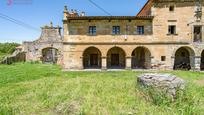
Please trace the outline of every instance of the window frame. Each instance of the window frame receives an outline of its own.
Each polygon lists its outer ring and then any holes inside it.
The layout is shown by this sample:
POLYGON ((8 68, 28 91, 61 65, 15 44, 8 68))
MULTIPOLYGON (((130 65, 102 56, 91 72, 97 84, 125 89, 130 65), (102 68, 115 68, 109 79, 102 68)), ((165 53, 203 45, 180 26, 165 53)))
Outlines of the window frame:
POLYGON ((193 42, 202 42, 202 32, 203 28, 202 25, 194 25, 193 28, 193 42), (198 41, 198 39, 196 40, 195 34, 198 32, 196 31, 199 27, 199 33, 200 37, 198 41))
POLYGON ((177 30, 176 25, 168 25, 168 35, 177 35, 177 30), (173 33, 172 31, 172 27, 174 27, 173 29, 173 33))
POLYGON ((90 35, 96 35, 97 31, 97 30, 96 26, 89 26, 88 30, 89 28, 88 33, 90 35))
POLYGON ((166 61, 166 56, 161 56, 161 60, 162 62, 166 61))
POLYGON ((112 26, 112 34, 115 35, 120 35, 121 33, 120 26, 112 26))
POLYGON ((139 25, 141 26, 136 26, 136 31, 137 35, 144 35, 145 34, 145 30, 144 26, 139 25), (142 29, 142 30, 141 31, 141 29, 142 29))
POLYGON ((175 10, 175 6, 174 5, 170 5, 169 8, 169 9, 170 12, 174 12, 175 10))

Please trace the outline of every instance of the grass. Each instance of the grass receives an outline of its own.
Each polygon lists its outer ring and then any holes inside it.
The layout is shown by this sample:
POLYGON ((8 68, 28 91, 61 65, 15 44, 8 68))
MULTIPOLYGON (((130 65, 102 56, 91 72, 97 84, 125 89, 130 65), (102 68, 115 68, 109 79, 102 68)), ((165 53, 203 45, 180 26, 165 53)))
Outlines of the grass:
POLYGON ((187 87, 183 96, 179 98, 174 102, 168 103, 164 100, 160 99, 160 95, 156 97, 161 101, 159 105, 154 103, 151 98, 138 88, 136 80, 136 76, 144 72, 129 71, 107 72, 62 72, 60 67, 56 65, 30 64, 31 63, 18 63, 11 65, 0 65, 0 114, 4 115, 15 114, 37 114, 41 115, 60 114, 66 114, 99 115, 126 115, 130 114, 161 115, 193 115, 191 114, 200 115, 204 114, 204 87, 196 85, 194 81, 200 80, 204 79, 204 73, 198 72, 170 71, 160 71, 162 72, 174 74, 185 79, 188 83, 187 87))

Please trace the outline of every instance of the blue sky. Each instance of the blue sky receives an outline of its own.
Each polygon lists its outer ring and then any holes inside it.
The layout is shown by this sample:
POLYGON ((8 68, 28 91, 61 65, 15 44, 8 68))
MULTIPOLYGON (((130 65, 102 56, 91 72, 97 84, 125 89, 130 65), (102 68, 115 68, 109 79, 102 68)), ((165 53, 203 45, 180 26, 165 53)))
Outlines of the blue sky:
MULTIPOLYGON (((25 0, 4 0, 0 0, 0 13, 4 14, 28 24, 40 29, 40 27, 46 24, 49 24, 51 20, 52 21, 54 25, 58 25, 62 26, 63 12, 64 5, 68 5, 68 9, 76 9, 80 11, 85 11, 87 16, 96 16, 103 15, 101 16, 107 15, 99 9, 97 8, 87 0, 27 0, 31 3, 25 4, 14 4, 15 1, 17 2, 20 1, 27 1, 25 0), (8 6, 8 1, 14 1, 9 5, 8 6)), ((31 41, 36 39, 39 38, 41 32, 26 28, 20 26, 8 21, 1 18, 0 19, 0 42, 15 42, 22 43, 22 41, 31 41)), ((146 2, 148 0, 91 0, 93 1, 102 7, 107 11, 113 15, 120 16, 132 16, 136 15, 146 2)))

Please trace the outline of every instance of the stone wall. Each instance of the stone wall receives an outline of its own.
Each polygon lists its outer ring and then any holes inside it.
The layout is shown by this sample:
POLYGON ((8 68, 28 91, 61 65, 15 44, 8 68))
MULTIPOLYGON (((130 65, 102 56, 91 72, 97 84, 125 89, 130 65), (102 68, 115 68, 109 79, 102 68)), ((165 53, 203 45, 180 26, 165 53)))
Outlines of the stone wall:
POLYGON ((39 39, 36 40, 31 42, 23 42, 22 47, 23 47, 23 51, 26 52, 26 61, 42 61, 42 59, 43 53, 42 55, 42 50, 46 48, 54 48, 58 50, 57 63, 61 65, 63 64, 63 59, 62 54, 63 54, 62 50, 63 46, 61 32, 61 28, 59 27, 53 27, 52 24, 50 26, 46 26, 41 28, 42 30, 42 32, 39 38, 39 39))
MULTIPOLYGON (((112 17, 107 17, 107 19, 93 20, 91 16, 90 19, 84 20, 77 19, 73 20, 69 20, 69 17, 64 18, 65 20, 63 21, 64 27, 64 68, 69 70, 72 69, 83 69, 83 53, 87 48, 91 47, 95 47, 99 49, 101 53, 102 69, 106 69, 109 62, 107 60, 107 54, 110 49, 114 47, 118 47, 124 50, 126 56, 125 62, 126 68, 131 68, 132 53, 136 47, 144 47, 150 51, 151 57, 150 64, 151 68, 160 69, 173 69, 174 65, 176 52, 179 48, 183 47, 187 49, 190 53, 195 55, 190 55, 190 63, 193 69, 199 70, 200 66, 201 54, 204 49, 204 44, 201 42, 193 42, 193 27, 196 25, 201 25, 204 29, 203 23, 204 19, 203 16, 199 22, 195 16, 195 11, 196 7, 194 2, 161 2, 157 4, 153 4, 151 11, 153 19, 134 19, 130 20, 110 19, 112 17), (145 35, 136 35, 136 26, 141 26, 142 24, 145 28, 145 35), (97 31, 96 35, 92 36, 88 34, 88 26, 97 26, 97 31), (112 35, 112 26, 121 26, 121 34, 117 35, 112 35), (176 32, 173 36, 168 33, 168 25, 176 25, 176 32), (168 11, 170 6, 175 6, 173 12, 168 11), (165 60, 161 60, 161 57, 165 57, 165 60)), ((202 28, 202 38, 204 38, 204 33, 202 28)))

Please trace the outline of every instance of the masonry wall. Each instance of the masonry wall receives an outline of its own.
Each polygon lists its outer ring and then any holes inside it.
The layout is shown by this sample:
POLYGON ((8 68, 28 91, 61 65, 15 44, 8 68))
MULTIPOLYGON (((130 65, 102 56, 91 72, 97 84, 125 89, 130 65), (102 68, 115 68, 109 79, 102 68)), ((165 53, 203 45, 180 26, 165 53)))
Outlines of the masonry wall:
MULTIPOLYGON (((82 56, 85 49, 89 47, 94 47, 98 48, 101 52, 102 56, 102 69, 106 69, 108 64, 107 63, 107 54, 110 49, 114 47, 118 47, 123 49, 126 55, 126 70, 131 68, 131 55, 135 48, 140 47, 145 47, 150 51, 151 55, 151 67, 157 69, 173 69, 175 58, 175 54, 178 49, 183 47, 189 50, 190 56, 192 69, 200 69, 201 54, 204 49, 204 43, 197 43, 193 42, 193 27, 196 25, 201 25, 204 29, 203 23, 204 17, 202 17, 201 22, 196 21, 195 14, 195 4, 189 2, 183 3, 185 2, 176 3, 178 2, 170 2, 164 3, 154 4, 151 10, 154 17, 153 20, 93 20, 76 20, 64 21, 64 69, 83 69, 83 60, 82 56), (94 36, 90 36, 88 33, 88 26, 97 26, 97 34, 94 36), (145 35, 136 35, 136 27, 141 25, 145 26, 145 35), (121 26, 121 35, 112 35, 112 26, 121 26), (168 35, 168 25, 176 25, 176 35, 168 35), (174 4, 175 8, 174 12, 169 12, 169 6, 174 4), (166 57, 165 61, 161 60, 162 55, 166 57)), ((204 38, 204 30, 202 28, 202 38, 204 38)))

